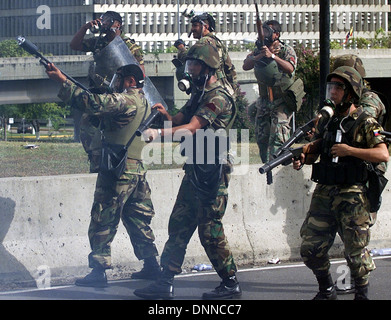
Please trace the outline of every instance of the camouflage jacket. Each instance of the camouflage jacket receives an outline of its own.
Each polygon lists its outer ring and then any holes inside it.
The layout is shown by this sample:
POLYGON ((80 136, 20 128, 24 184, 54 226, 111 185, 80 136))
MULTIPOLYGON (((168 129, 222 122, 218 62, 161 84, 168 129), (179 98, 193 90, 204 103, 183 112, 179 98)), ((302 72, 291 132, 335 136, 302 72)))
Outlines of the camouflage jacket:
MULTIPOLYGON (((100 50, 107 46, 110 41, 109 41, 107 36, 105 36, 98 41, 99 37, 94 37, 86 39, 84 39, 82 44, 83 48, 82 51, 87 52, 92 52, 97 53, 99 49, 100 50)), ((139 63, 140 65, 144 65, 143 54, 141 47, 136 44, 134 40, 127 37, 126 37, 124 32, 122 32, 120 36, 128 47, 131 52, 139 63)))
MULTIPOLYGON (((352 145, 359 148, 372 148, 377 144, 385 142, 385 136, 376 134, 377 130, 383 130, 381 126, 372 116, 368 116, 367 118, 358 125, 353 133, 353 140, 351 144, 352 145)), ((357 120, 364 111, 364 107, 360 106, 347 117, 357 120)), ((316 128, 315 138, 322 137, 323 130, 318 130, 324 126, 324 122, 320 121, 319 122, 316 128)), ((331 120, 335 118, 335 115, 331 120)))
MULTIPOLYGON (((278 48, 278 53, 275 55, 288 62, 292 65, 294 69, 292 73, 287 73, 282 70, 278 63, 276 71, 271 71, 271 70, 266 71, 262 68, 264 67, 263 63, 257 61, 254 67, 254 73, 258 83, 259 91, 260 96, 264 98, 268 98, 267 84, 266 79, 271 78, 275 79, 272 88, 274 100, 281 99, 284 96, 286 88, 290 86, 294 82, 295 78, 295 73, 297 65, 297 55, 292 47, 282 42, 278 42, 276 48, 278 48), (274 75, 274 72, 278 73, 274 75)), ((256 56, 261 52, 256 48, 250 55, 256 56)))
POLYGON ((90 94, 78 87, 68 80, 61 87, 58 97, 65 102, 73 101, 72 105, 86 112, 98 116, 101 121, 101 128, 105 140, 109 143, 126 145, 133 133, 138 127, 139 123, 134 124, 135 116, 140 117, 149 112, 149 108, 143 92, 138 89, 130 89, 125 93, 101 94, 90 94))
MULTIPOLYGON (((374 147, 380 143, 385 143, 385 136, 381 135, 377 133, 379 130, 383 130, 382 126, 371 116, 367 116, 359 125, 355 127, 355 131, 353 133, 353 141, 349 144, 357 148, 361 148, 365 149, 374 147)), ((357 120, 362 112, 366 112, 363 107, 359 106, 349 117, 357 120)), ((319 129, 325 125, 320 121, 319 121, 315 134, 315 139, 321 137, 322 137, 323 129, 321 133, 319 129)), ((377 168, 384 172, 385 172, 387 168, 387 163, 378 163, 377 168)))
MULTIPOLYGON (((291 63, 294 68, 294 70, 291 76, 295 76, 294 75, 297 65, 297 57, 296 53, 292 47, 288 45, 283 42, 279 41, 278 47, 279 51, 278 50, 277 56, 282 59, 291 63)), ((253 53, 254 56, 258 55, 260 52, 258 48, 255 48, 254 52, 253 53)), ((280 67, 279 68, 280 72, 283 72, 280 67)), ((286 76, 290 76, 287 73, 286 76)))
POLYGON ((383 125, 383 122, 385 117, 386 109, 385 105, 384 105, 377 94, 367 89, 364 89, 363 93, 360 100, 360 105, 362 105, 364 110, 374 118, 376 119, 379 124, 383 125))
POLYGON ((229 127, 232 123, 236 115, 236 111, 233 100, 226 90, 221 86, 219 82, 214 83, 206 86, 205 91, 200 102, 199 100, 201 92, 197 91, 193 91, 191 98, 179 111, 185 115, 185 123, 188 123, 193 116, 198 116, 207 120, 208 122, 206 129, 210 128, 215 130, 222 129, 229 129, 229 127))

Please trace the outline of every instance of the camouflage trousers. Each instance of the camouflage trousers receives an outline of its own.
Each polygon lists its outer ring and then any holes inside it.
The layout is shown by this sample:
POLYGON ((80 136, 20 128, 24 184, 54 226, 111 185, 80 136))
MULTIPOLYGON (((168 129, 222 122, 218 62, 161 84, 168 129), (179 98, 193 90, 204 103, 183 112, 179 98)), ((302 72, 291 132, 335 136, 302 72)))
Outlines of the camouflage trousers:
POLYGON ((136 256, 139 260, 158 255, 158 252, 154 243, 155 237, 150 225, 152 219, 155 213, 151 199, 150 189, 147 181, 145 177, 146 171, 140 161, 129 159, 128 158, 124 174, 118 180, 110 175, 99 173, 97 179, 93 205, 91 212, 91 218, 88 233, 91 249, 89 256, 89 265, 92 269, 98 265, 107 268, 111 268, 111 244, 117 231, 120 219, 121 219, 128 233, 136 256))
POLYGON ((375 269, 375 265, 366 247, 370 240, 370 232, 371 216, 369 212, 369 203, 365 193, 366 187, 361 185, 351 186, 346 189, 342 189, 338 186, 328 186, 318 184, 315 189, 307 216, 301 228, 300 234, 302 238, 301 251, 301 255, 305 264, 313 271, 315 275, 325 274, 330 269, 330 263, 328 253, 335 239, 337 232, 340 236, 344 245, 344 252, 347 263, 351 271, 351 275, 358 285, 365 285, 368 281, 369 273, 375 269))
POLYGON ((255 135, 262 162, 265 163, 272 159, 270 158, 284 142, 289 139, 291 130, 290 123, 292 116, 292 111, 282 100, 282 98, 276 100, 272 103, 265 98, 257 98, 256 105, 257 111, 255 121, 255 135))
POLYGON ((88 154, 88 158, 90 162, 90 173, 98 172, 100 163, 101 155, 102 144, 101 137, 101 133, 99 127, 99 121, 97 118, 86 113, 84 113, 81 118, 80 123, 80 139, 82 143, 84 150, 88 154))
POLYGON ((200 241, 205 250, 210 261, 218 274, 222 279, 234 275, 237 269, 225 235, 222 220, 226 209, 228 198, 227 188, 230 177, 229 169, 225 168, 215 201, 210 205, 202 205, 195 195, 195 190, 189 178, 192 165, 185 165, 185 175, 182 181, 173 210, 170 217, 168 229, 169 237, 165 245, 161 258, 161 264, 163 268, 178 274, 182 271, 181 267, 183 263, 187 246, 192 236, 197 228, 200 241))

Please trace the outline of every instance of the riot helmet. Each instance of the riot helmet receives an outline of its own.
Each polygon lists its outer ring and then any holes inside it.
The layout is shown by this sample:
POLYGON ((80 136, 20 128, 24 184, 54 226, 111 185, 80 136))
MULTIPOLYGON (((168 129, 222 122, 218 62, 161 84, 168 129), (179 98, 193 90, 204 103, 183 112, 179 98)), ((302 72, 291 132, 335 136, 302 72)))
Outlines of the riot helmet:
POLYGON ((110 84, 110 87, 114 93, 115 92, 121 93, 128 88, 124 88, 124 82, 125 78, 129 76, 133 76, 136 82, 136 88, 142 88, 144 85, 144 74, 142 70, 138 65, 134 64, 128 64, 117 69, 117 71, 115 75, 114 75, 110 84))
POLYGON ((336 105, 348 107, 353 103, 357 103, 361 96, 364 87, 363 80, 360 74, 357 70, 352 67, 346 66, 341 66, 336 69, 327 76, 326 99, 332 100, 336 105), (340 101, 334 101, 335 97, 335 92, 339 92, 338 91, 342 93, 343 90, 343 95, 340 101), (331 81, 334 77, 339 78, 343 82, 331 81))
POLYGON ((211 76, 215 74, 216 70, 220 65, 220 59, 218 51, 215 47, 208 43, 204 43, 196 42, 189 50, 186 56, 184 73, 187 80, 191 83, 198 87, 205 86, 206 82, 211 76), (207 74, 206 71, 207 67, 209 69, 207 74))
POLYGON ((338 67, 345 66, 353 67, 354 69, 358 71, 363 79, 366 77, 366 72, 362 61, 357 55, 351 54, 343 54, 345 55, 338 56, 334 62, 333 65, 333 70, 337 69, 338 67))

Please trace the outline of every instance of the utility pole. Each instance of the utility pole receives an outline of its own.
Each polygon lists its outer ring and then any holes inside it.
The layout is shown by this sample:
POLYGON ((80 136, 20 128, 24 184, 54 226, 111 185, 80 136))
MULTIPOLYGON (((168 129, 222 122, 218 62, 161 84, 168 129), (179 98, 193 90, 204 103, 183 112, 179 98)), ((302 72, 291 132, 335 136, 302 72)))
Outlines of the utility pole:
POLYGON ((320 13, 319 25, 320 35, 320 70, 319 93, 319 108, 321 109, 326 96, 326 78, 330 71, 330 0, 323 0, 319 1, 320 13))

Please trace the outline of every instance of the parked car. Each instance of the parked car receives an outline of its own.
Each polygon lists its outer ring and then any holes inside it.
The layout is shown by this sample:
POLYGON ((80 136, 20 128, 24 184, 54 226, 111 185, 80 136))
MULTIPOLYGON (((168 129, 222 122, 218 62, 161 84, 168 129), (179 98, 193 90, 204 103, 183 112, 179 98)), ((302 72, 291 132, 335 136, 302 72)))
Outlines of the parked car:
POLYGON ((33 133, 33 126, 30 124, 24 123, 20 123, 17 128, 17 133, 33 133))

